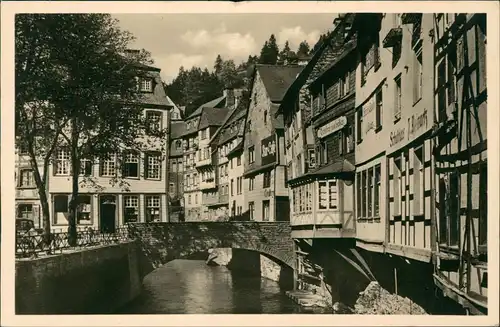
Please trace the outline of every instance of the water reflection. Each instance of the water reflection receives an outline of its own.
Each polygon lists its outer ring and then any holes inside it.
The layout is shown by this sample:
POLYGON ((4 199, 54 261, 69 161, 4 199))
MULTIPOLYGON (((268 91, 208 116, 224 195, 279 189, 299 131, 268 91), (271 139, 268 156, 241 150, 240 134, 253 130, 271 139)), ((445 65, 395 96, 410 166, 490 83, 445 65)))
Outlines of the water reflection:
POLYGON ((207 266, 204 261, 192 260, 175 260, 149 274, 144 281, 144 292, 139 298, 121 311, 120 313, 142 314, 211 314, 222 313, 226 314, 237 313, 247 314, 258 313, 272 314, 299 313, 309 313, 285 296, 284 290, 280 289, 278 283, 256 276, 252 276, 233 273, 225 267, 217 266, 207 266))

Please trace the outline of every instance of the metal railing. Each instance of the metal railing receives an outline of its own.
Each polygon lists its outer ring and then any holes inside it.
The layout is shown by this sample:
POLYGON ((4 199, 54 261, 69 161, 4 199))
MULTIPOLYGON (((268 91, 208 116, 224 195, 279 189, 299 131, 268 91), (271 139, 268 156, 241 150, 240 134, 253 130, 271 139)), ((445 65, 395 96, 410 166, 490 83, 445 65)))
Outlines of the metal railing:
POLYGON ((20 234, 16 235, 16 258, 35 258, 45 254, 52 255, 61 253, 65 250, 78 250, 103 245, 117 244, 123 242, 133 239, 129 234, 128 227, 124 226, 116 229, 114 233, 104 233, 91 229, 81 230, 77 231, 76 246, 71 246, 69 242, 69 232, 61 232, 51 233, 48 237, 42 234, 20 234))

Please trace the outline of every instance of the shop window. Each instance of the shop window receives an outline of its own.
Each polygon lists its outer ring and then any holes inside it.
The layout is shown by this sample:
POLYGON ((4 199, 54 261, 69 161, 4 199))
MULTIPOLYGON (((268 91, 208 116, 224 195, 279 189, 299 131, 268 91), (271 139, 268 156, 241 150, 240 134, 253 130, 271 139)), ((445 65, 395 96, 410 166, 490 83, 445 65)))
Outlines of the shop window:
POLYGON ((150 196, 145 196, 145 200, 146 204, 145 209, 145 214, 146 222, 157 222, 161 221, 161 213, 160 215, 161 209, 161 199, 159 195, 154 195, 150 196))
POLYGON ((65 223, 66 221, 66 216, 69 210, 68 209, 68 199, 69 199, 68 195, 55 195, 53 199, 54 201, 54 224, 58 224, 65 223))
POLYGON ((84 225, 91 225, 92 223, 92 196, 90 195, 79 195, 78 197, 77 220, 77 224, 84 225))
POLYGON ((138 222, 139 220, 139 200, 138 196, 125 196, 123 197, 124 203, 124 215, 123 213, 124 219, 124 223, 138 222))

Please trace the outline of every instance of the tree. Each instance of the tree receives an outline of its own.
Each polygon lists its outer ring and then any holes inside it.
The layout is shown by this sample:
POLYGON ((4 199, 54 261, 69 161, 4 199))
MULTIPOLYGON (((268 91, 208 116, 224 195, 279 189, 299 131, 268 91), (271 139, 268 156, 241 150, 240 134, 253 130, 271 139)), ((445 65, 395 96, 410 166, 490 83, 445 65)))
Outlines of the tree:
POLYGON ((280 51, 279 56, 279 60, 280 62, 284 62, 288 57, 290 51, 291 51, 288 40, 287 40, 284 45, 283 49, 280 51))
POLYGON ((219 75, 221 71, 223 63, 224 62, 222 58, 219 53, 215 61, 214 67, 214 71, 216 75, 219 75))
POLYGON ((306 56, 309 54, 310 48, 309 43, 308 45, 307 41, 302 41, 299 45, 297 52, 297 56, 306 56))
POLYGON ((268 42, 267 40, 261 50, 259 61, 260 64, 267 64, 274 65, 277 63, 279 51, 278 45, 277 45, 275 36, 272 34, 269 39, 268 42))
MULTIPOLYGON (((68 230, 70 246, 76 244, 76 217, 79 204, 79 185, 86 182, 80 176, 81 161, 86 160, 107 159, 125 149, 134 149, 141 151, 151 144, 146 144, 150 139, 142 137, 146 122, 143 116, 142 95, 137 90, 137 78, 151 78, 146 65, 153 63, 145 50, 127 54, 128 45, 133 39, 132 35, 119 29, 116 20, 106 14, 23 14, 16 17, 16 129, 18 147, 27 148, 34 172, 35 182, 40 196, 46 237, 50 232, 50 218, 46 191, 48 167, 51 162, 55 149, 69 151, 72 188, 69 204, 68 230), (42 175, 38 170, 40 157, 42 160, 42 175)), ((126 186, 117 178, 112 181, 126 186)), ((162 131, 158 131, 158 139, 162 138, 162 131)))

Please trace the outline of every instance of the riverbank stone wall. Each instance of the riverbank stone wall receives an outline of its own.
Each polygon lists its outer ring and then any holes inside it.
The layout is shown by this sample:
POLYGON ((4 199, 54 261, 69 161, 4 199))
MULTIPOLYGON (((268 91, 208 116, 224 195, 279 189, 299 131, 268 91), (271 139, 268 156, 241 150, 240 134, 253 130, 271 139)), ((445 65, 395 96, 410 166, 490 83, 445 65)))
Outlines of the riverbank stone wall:
POLYGON ((84 250, 32 259, 22 259, 16 260, 15 295, 15 302, 16 314, 96 314, 113 312, 139 295, 142 288, 138 259, 139 249, 136 242, 131 241, 114 245, 102 246, 84 250))

